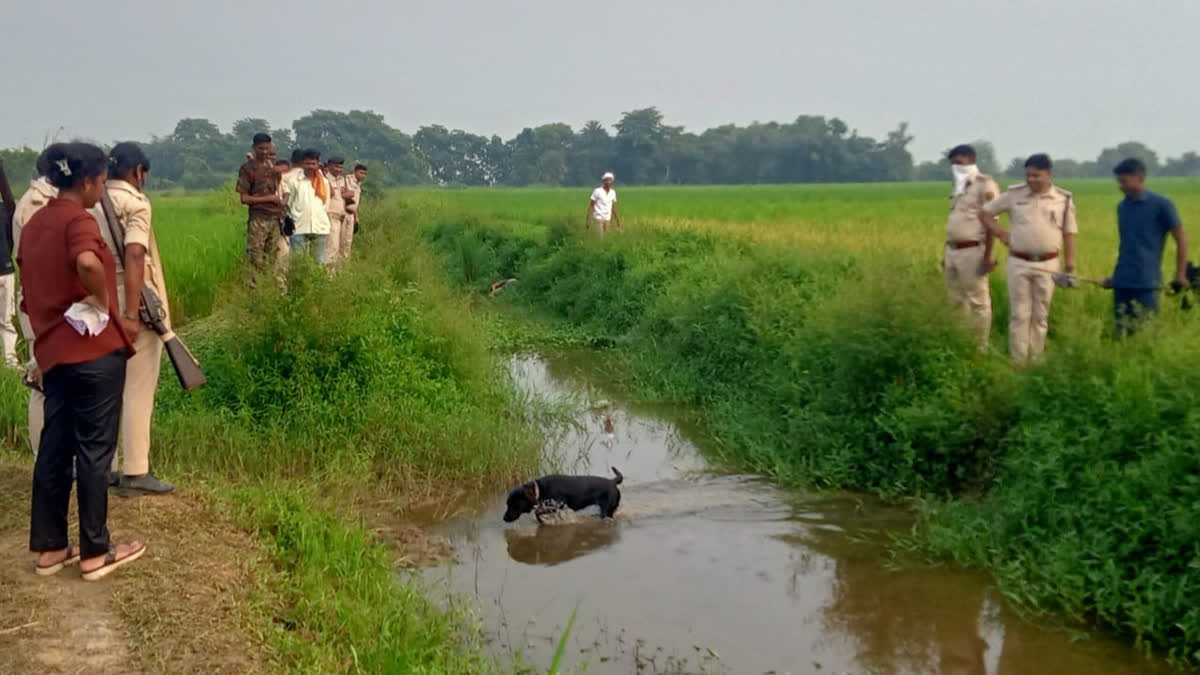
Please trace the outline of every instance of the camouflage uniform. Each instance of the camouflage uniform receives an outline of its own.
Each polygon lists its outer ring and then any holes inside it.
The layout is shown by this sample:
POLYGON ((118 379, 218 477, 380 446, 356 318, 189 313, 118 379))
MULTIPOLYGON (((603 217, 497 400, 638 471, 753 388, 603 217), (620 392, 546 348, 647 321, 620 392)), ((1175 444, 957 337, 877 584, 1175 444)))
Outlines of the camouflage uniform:
MULTIPOLYGON (((246 250, 251 263, 258 270, 264 269, 269 261, 275 259, 283 212, 282 205, 258 204, 249 206, 246 250)), ((250 159, 239 170, 237 189, 238 193, 253 196, 278 195, 280 179, 272 164, 250 159)))

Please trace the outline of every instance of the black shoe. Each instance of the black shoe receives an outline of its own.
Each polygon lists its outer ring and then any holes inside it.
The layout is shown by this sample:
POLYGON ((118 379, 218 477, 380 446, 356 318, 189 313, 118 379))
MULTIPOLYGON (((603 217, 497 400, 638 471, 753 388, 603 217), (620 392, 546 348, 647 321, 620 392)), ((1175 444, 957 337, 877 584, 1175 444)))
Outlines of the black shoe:
POLYGON ((118 471, 111 471, 107 473, 108 481, 108 488, 118 488, 122 479, 122 474, 118 471))
POLYGON ((159 495, 168 494, 174 491, 174 486, 158 479, 151 472, 138 476, 121 476, 119 486, 121 496, 159 495))

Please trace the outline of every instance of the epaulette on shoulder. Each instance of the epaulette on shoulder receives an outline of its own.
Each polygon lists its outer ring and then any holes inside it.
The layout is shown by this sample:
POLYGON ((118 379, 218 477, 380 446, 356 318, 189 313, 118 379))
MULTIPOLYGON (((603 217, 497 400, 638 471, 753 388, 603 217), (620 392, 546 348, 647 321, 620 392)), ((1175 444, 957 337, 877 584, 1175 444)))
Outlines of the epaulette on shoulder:
POLYGON ((1055 184, 1055 189, 1062 195, 1068 198, 1073 196, 1071 192, 1064 189, 1056 185, 1055 184))

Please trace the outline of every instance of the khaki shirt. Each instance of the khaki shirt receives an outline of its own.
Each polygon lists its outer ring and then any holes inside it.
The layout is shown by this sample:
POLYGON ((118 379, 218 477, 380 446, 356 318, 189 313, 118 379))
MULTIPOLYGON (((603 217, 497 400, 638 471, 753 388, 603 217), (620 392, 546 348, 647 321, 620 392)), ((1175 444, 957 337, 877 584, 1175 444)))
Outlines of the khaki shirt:
POLYGON ((329 189, 329 200, 326 206, 328 214, 344 214, 346 211, 346 205, 342 193, 342 189, 350 189, 350 185, 348 181, 348 176, 344 174, 340 176, 335 177, 330 174, 326 173, 325 176, 329 189))
POLYGON ((12 224, 13 232, 13 248, 14 258, 19 248, 20 234, 23 227, 35 213, 47 204, 49 200, 57 196, 58 190, 50 184, 46 178, 39 178, 31 181, 29 188, 16 203, 14 211, 12 224))
MULTIPOLYGON (((146 248, 144 282, 156 292, 168 317, 166 322, 169 326, 169 307, 167 291, 161 265, 161 259, 152 225, 152 212, 150 200, 129 182, 114 179, 107 182, 107 193, 112 202, 117 220, 123 231, 126 245, 140 244, 146 248)), ((133 314, 125 305, 123 253, 116 256, 118 299, 123 313, 133 314)), ((91 210, 100 226, 101 235, 113 251, 118 251, 113 241, 101 207, 99 203, 91 210)))
POLYGON ((984 241, 986 234, 986 227, 980 219, 980 211, 985 204, 997 198, 1001 194, 998 185, 993 178, 985 174, 980 174, 971 178, 967 183, 964 191, 961 195, 951 196, 950 212, 946 227, 946 242, 984 241))
POLYGON ((983 210, 993 215, 1008 212, 1010 220, 1010 250, 1030 254, 1039 255, 1057 251, 1061 248, 1064 234, 1077 234, 1076 208, 1071 193, 1054 185, 1042 195, 1035 194, 1026 184, 1011 187, 998 198, 984 205, 983 210))
MULTIPOLYGON (((43 177, 32 181, 29 188, 18 201, 15 206, 12 223, 13 243, 13 253, 14 259, 19 251, 20 238, 22 229, 35 213, 47 204, 49 200, 57 196, 58 190, 43 177)), ((23 336, 27 343, 32 344, 34 340, 34 333, 28 317, 23 311, 18 310, 18 318, 22 331, 23 336)), ((23 297, 23 292, 19 284, 17 290, 18 308, 23 297)))
POLYGON ((347 204, 345 208, 346 213, 357 214, 362 192, 362 186, 360 182, 356 180, 353 174, 346 175, 348 189, 353 193, 353 203, 347 204))

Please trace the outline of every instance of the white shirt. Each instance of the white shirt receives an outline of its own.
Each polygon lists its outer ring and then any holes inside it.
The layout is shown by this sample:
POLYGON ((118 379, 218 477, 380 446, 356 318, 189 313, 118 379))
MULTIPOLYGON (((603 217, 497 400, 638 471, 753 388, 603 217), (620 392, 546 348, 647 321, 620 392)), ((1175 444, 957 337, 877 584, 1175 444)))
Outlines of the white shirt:
POLYGON ((596 221, 607 221, 611 220, 613 207, 617 200, 617 195, 615 189, 605 190, 602 186, 596 188, 591 195, 591 199, 593 203, 593 215, 596 221))
POLYGON ((329 235, 331 228, 330 220, 326 208, 326 204, 317 197, 312 181, 301 171, 288 178, 286 190, 288 197, 287 206, 289 214, 295 223, 295 234, 329 235))

